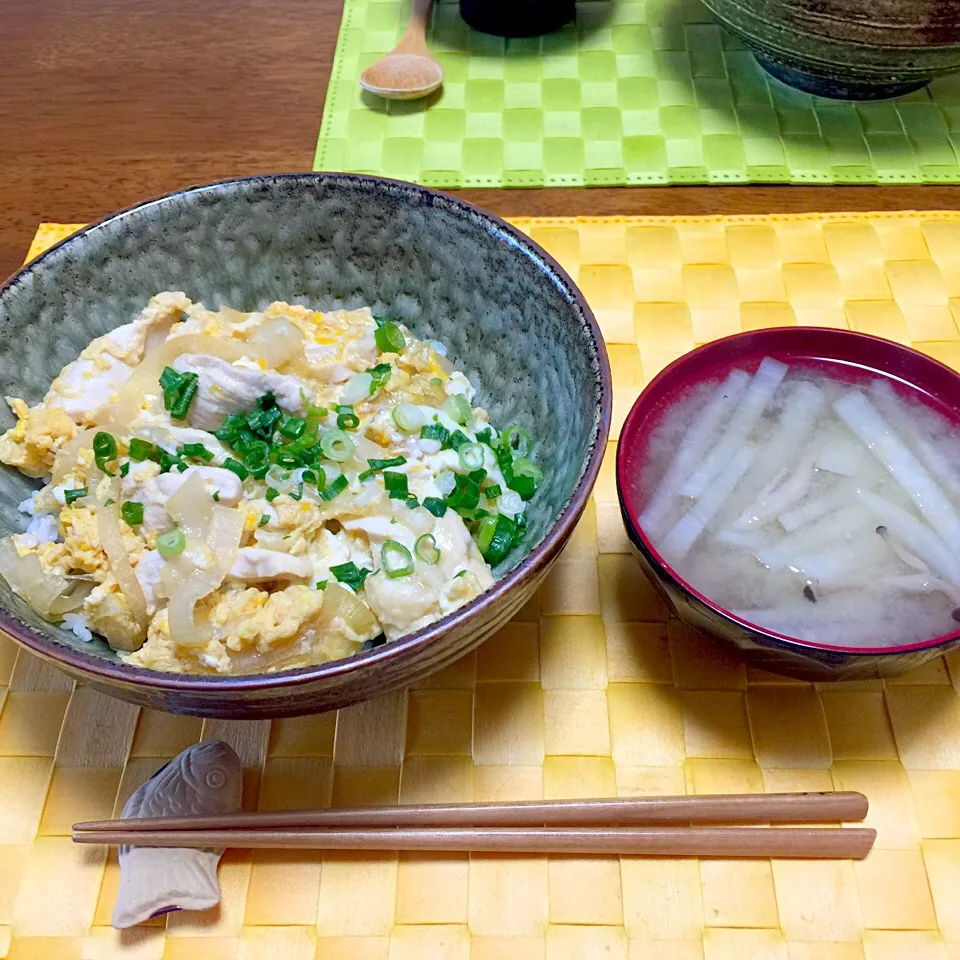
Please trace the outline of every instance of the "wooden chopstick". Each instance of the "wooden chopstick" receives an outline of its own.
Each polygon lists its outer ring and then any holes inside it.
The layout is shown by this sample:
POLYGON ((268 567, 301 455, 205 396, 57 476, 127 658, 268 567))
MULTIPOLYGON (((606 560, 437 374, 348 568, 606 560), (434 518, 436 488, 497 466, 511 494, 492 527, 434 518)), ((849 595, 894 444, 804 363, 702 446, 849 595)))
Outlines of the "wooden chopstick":
POLYGON ((689 796, 563 801, 375 807, 370 808, 244 813, 234 815, 128 819, 81 822, 74 825, 74 832, 95 831, 124 832, 243 829, 401 827, 459 827, 592 826, 670 823, 833 823, 864 820, 868 809, 867 797, 858 792, 830 792, 822 793, 799 793, 689 796))
POLYGON ((736 826, 724 827, 516 828, 405 828, 345 830, 328 828, 231 830, 97 831, 75 833, 74 842, 96 844, 128 844, 137 846, 203 848, 302 848, 323 850, 430 851, 649 856, 719 858, 864 859, 874 843, 876 831, 869 828, 797 828, 736 826))

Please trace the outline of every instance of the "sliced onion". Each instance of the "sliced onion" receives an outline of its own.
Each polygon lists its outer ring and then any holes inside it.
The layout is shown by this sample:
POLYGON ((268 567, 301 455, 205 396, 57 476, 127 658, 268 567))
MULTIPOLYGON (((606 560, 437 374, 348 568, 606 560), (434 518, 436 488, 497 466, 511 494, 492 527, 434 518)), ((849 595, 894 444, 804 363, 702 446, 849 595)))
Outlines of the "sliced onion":
POLYGON ((203 569, 197 568, 186 578, 170 599, 168 610, 168 621, 171 638, 181 647, 194 648, 205 646, 210 641, 210 629, 208 624, 200 625, 195 622, 195 609, 197 602, 219 588, 236 557, 243 533, 245 516, 241 511, 214 505, 208 545, 215 559, 214 563, 203 569))
POLYGON ((377 630, 377 622, 369 608, 353 593, 335 582, 330 582, 324 591, 324 603, 318 619, 316 628, 318 632, 329 628, 335 619, 339 617, 355 633, 362 636, 372 636, 377 630))
POLYGON ((166 510, 176 522, 186 537, 199 540, 205 540, 208 534, 213 513, 214 503, 199 472, 195 470, 167 501, 166 510))
POLYGON ((407 434, 419 431, 427 422, 427 415, 420 407, 413 404, 404 403, 394 407, 392 415, 393 419, 398 428, 407 434))
POLYGON ((286 318, 279 317, 265 320, 257 329, 248 341, 246 352, 251 353, 263 360, 269 368, 277 369, 290 361, 303 359, 303 335, 299 327, 286 318))
POLYGON ((52 481, 54 485, 59 485, 79 464, 78 456, 80 451, 85 447, 92 447, 93 438, 100 429, 96 427, 83 430, 76 435, 57 452, 52 469, 52 481))
POLYGON ((344 405, 353 405, 369 398, 371 391, 373 380, 371 373, 361 373, 353 376, 347 381, 341 392, 339 402, 344 405))
POLYGON ((58 619, 65 613, 78 609, 94 586, 89 580, 63 576, 44 572, 36 552, 19 555, 12 537, 0 539, 0 573, 14 592, 21 596, 38 614, 49 619, 58 619))
POLYGON ((119 506, 115 502, 109 505, 99 505, 96 509, 97 526, 101 542, 108 558, 111 572, 115 578, 137 624, 140 635, 139 639, 131 649, 139 649, 145 637, 148 620, 146 601, 142 588, 135 574, 124 545, 119 524, 119 506))

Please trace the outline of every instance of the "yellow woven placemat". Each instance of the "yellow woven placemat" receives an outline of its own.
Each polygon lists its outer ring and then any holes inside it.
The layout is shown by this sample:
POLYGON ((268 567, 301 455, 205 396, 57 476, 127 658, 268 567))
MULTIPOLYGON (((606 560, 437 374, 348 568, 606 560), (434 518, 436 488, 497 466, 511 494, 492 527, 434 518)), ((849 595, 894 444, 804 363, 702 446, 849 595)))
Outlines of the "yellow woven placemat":
MULTIPOLYGON (((537 600, 476 653, 412 690, 330 715, 272 722, 204 722, 140 710, 82 687, 0 640, 0 957, 87 960, 118 956, 158 960, 233 960, 333 958, 337 960, 585 960, 959 960, 960 948, 960 657, 933 662, 900 681, 813 686, 755 673, 671 619, 628 554, 615 502, 612 445, 589 511, 537 600), (878 846, 864 863, 681 861, 468 856, 374 856, 228 852, 221 866, 223 906, 206 914, 176 915, 120 936, 108 926, 118 876, 114 858, 70 844, 70 822, 109 815, 165 760, 199 737, 221 737, 236 746, 248 769, 247 807, 572 797, 693 792, 857 789, 869 795, 878 846)), ((643 383, 672 358, 707 339, 747 328, 791 322, 848 326, 897 338, 960 368, 960 216, 939 213, 719 219, 568 219, 516 221, 564 264, 592 301, 608 340, 615 382, 617 427, 643 383)), ((71 229, 45 224, 32 254, 71 229)))

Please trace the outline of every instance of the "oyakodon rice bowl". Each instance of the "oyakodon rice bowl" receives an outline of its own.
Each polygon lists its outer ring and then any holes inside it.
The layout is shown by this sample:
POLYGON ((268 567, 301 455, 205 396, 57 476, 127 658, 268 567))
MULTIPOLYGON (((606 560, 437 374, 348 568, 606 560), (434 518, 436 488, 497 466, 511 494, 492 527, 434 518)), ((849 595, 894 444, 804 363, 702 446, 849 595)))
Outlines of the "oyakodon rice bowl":
POLYGON ((31 518, 26 531, 0 540, 0 576, 44 618, 63 622, 84 642, 100 634, 125 662, 158 670, 220 674, 264 672, 323 663, 353 654, 380 636, 393 641, 452 612, 492 585, 492 571, 523 538, 526 505, 543 481, 530 434, 518 424, 497 432, 482 408, 470 406, 476 390, 447 359, 444 344, 418 342, 403 325, 373 316, 369 308, 323 313, 277 301, 261 312, 211 311, 177 291, 155 295, 135 320, 94 341, 58 376, 42 402, 29 408, 21 398, 6 398, 18 422, 0 438, 0 461, 46 483, 19 506, 31 518))
POLYGON ((519 233, 473 208, 421 188, 371 178, 335 175, 290 175, 214 184, 136 207, 70 239, 26 268, 0 292, 0 373, 16 417, 0 444, 1 459, 35 479, 31 484, 8 469, 0 478, 2 624, 28 646, 110 692, 165 710, 219 716, 278 716, 334 707, 406 685, 461 656, 509 618, 532 594, 572 530, 598 471, 609 418, 609 375, 598 330, 579 294, 555 264, 519 233))
POLYGON ((677 610, 721 638, 732 639, 737 622, 749 628, 748 638, 775 636, 787 641, 783 650, 817 649, 827 665, 861 661, 859 666, 894 663, 901 652, 933 649, 952 642, 960 628, 960 435, 955 404, 956 374, 889 341, 818 331, 770 331, 723 340, 687 362, 687 379, 675 377, 644 426, 642 446, 627 469, 622 455, 618 479, 634 544, 685 587, 677 610), (851 359, 858 346, 881 355, 907 354, 915 367, 894 356, 894 368, 851 359), (947 403, 910 376, 929 364, 946 390, 947 403), (848 348, 837 360, 818 342, 825 338, 848 348), (699 600, 728 623, 705 616, 699 600), (757 354, 765 340, 769 352, 757 354), (806 340, 809 353, 796 347, 806 340))

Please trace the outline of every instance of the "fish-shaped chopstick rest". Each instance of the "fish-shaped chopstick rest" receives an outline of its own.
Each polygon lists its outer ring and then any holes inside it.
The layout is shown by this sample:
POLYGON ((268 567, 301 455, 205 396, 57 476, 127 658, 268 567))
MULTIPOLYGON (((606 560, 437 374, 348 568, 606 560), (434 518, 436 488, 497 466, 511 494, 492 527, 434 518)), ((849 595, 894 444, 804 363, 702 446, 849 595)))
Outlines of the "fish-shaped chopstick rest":
MULTIPOLYGON (((119 846, 120 884, 111 922, 116 929, 125 929, 157 915, 177 910, 204 910, 215 906, 221 898, 216 870, 223 850, 158 848, 119 846)), ((220 741, 206 741, 188 747, 136 790, 123 807, 122 818, 228 814, 241 811, 242 765, 232 747, 220 741)))

